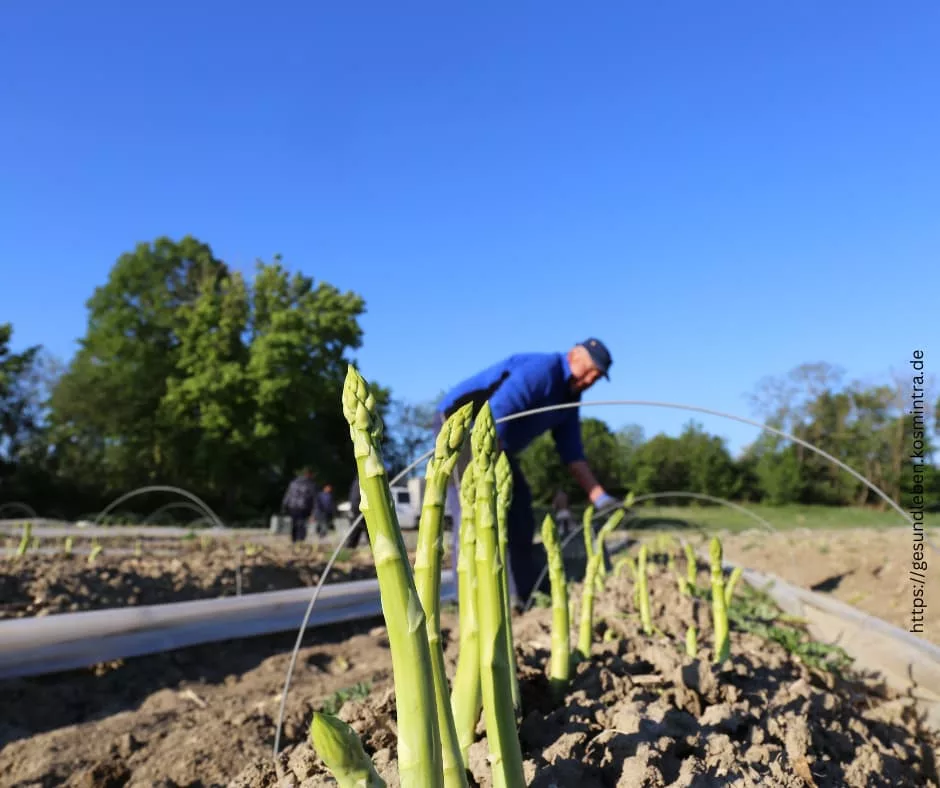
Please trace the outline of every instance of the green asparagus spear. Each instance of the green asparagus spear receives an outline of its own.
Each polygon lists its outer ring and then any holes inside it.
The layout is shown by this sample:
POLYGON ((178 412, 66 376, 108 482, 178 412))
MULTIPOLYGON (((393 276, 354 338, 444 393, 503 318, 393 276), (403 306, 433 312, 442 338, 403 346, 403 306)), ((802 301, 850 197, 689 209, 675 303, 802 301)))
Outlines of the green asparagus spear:
POLYGON ((16 554, 19 557, 24 556, 30 547, 32 535, 32 523, 28 521, 23 526, 22 536, 16 554))
POLYGON ((501 563, 504 569, 501 574, 502 578, 502 594, 505 619, 507 623, 506 627, 508 658, 512 680, 513 706, 517 715, 521 713, 521 698, 517 672, 512 624, 509 587, 508 538, 508 514, 512 499, 512 470, 506 452, 500 452, 496 464, 497 514, 498 539, 501 563))
POLYGON ((730 576, 725 589, 725 598, 726 606, 730 606, 735 588, 742 574, 742 567, 734 567, 730 576))
POLYGON ((64 554, 67 556, 71 556, 73 548, 73 537, 69 536, 65 538, 64 545, 64 554))
POLYGON ((684 547, 687 563, 687 587, 690 592, 696 588, 697 570, 697 562, 695 554, 691 544, 686 542, 684 547))
POLYGON ((557 527, 551 516, 547 514, 542 525, 542 541, 545 547, 551 588, 552 610, 552 642, 550 668, 550 685, 555 701, 560 701, 563 697, 569 681, 571 661, 569 612, 567 583, 557 527))
POLYGON ((451 706, 440 631, 440 593, 443 546, 441 537, 444 505, 449 480, 467 438, 472 414, 472 403, 468 403, 445 422, 437 438, 434 454, 427 463, 425 492, 419 524, 417 549, 414 571, 418 596, 427 618, 427 627, 442 749, 444 784, 446 788, 468 788, 466 771, 457 738, 456 728, 451 706))
POLYGON ((593 523, 594 507, 591 503, 586 508, 583 514, 582 521, 582 532, 585 544, 586 558, 589 561, 594 552, 594 538, 593 523))
POLYGON ((471 436, 476 478, 476 561, 477 569, 481 658, 481 680, 484 715, 494 788, 517 788, 525 785, 521 751, 512 699, 511 667, 508 663, 507 628, 502 601, 502 573, 506 570, 500 559, 497 530, 496 473, 496 428, 488 401, 478 414, 471 436))
POLYGON ((722 562, 722 546, 720 541, 717 537, 713 537, 710 544, 713 625, 715 634, 715 648, 714 663, 720 664, 727 660, 730 654, 730 648, 729 629, 722 562))
POLYGON ((443 788, 443 765, 426 618, 417 593, 412 570, 397 519, 383 461, 379 451, 382 435, 382 423, 376 409, 376 402, 365 381, 351 365, 348 370, 343 393, 343 412, 349 424, 360 481, 361 497, 360 508, 365 520, 373 554, 391 652, 398 724, 398 767, 401 788, 443 788))
POLYGON ((581 661, 587 659, 590 655, 593 636, 593 616, 594 598, 599 565, 603 560, 603 554, 599 549, 591 557, 588 562, 586 576, 582 588, 581 612, 578 645, 574 657, 575 661, 581 661))
POLYGON ((686 652, 689 657, 694 659, 697 655, 697 631, 694 624, 688 627, 686 635, 686 652))
POLYGON ((469 769, 469 750, 475 739, 475 732, 482 710, 480 666, 479 623, 475 550, 475 515, 476 483, 474 466, 471 462, 464 472, 460 483, 461 517, 459 529, 460 546, 457 563, 459 630, 459 656, 453 684, 451 699, 458 742, 465 768, 469 769))
POLYGON ((647 568, 647 562, 648 550, 647 545, 643 544, 639 549, 639 553, 637 571, 637 583, 639 610, 644 633, 648 635, 652 634, 651 610, 648 583, 647 568))
POLYGON ((386 788, 386 782, 379 776, 356 734, 346 723, 331 715, 315 712, 309 730, 312 746, 338 783, 339 788, 386 788))

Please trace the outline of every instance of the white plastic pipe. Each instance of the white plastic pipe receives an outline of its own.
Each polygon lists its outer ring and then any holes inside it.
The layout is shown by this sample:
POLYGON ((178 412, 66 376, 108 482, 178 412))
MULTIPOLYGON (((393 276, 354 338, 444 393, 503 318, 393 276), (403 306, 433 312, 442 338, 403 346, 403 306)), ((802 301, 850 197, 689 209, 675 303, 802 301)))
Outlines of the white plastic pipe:
MULTIPOLYGON (((0 622, 0 679, 37 675, 84 667, 101 662, 161 652, 199 644, 254 636, 297 629, 304 616, 309 600, 309 588, 300 588, 218 599, 65 614, 0 622)), ((320 626, 381 615, 381 604, 377 579, 328 584, 323 589, 310 623, 320 626)), ((442 600, 456 600, 456 583, 453 571, 442 572, 442 600)))

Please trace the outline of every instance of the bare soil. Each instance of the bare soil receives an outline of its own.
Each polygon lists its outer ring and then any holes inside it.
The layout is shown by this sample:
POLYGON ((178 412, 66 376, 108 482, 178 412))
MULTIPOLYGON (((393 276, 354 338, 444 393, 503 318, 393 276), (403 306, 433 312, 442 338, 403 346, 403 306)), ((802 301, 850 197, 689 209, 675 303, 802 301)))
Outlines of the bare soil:
MULTIPOLYGON (((529 786, 888 786, 938 786, 934 757, 940 746, 940 735, 921 727, 907 701, 884 689, 876 677, 832 674, 808 664, 774 641, 732 628, 732 660, 720 669, 711 665, 710 607, 706 600, 679 595, 673 576, 655 565, 650 584, 655 634, 642 634, 632 599, 633 584, 626 575, 611 579, 596 604, 594 653, 577 668, 564 703, 550 704, 546 674, 550 644, 550 611, 539 607, 513 620, 525 710, 520 728, 529 786), (684 655, 686 626, 694 620, 699 628, 697 659, 684 655)), ((305 738, 312 711, 325 705, 340 706, 335 694, 358 686, 358 697, 345 701, 338 712, 362 734, 366 748, 391 786, 395 786, 395 706, 388 640, 379 620, 320 629, 306 635, 289 697, 280 761, 287 777, 277 779, 271 754, 281 690, 295 637, 293 633, 203 646, 55 675, 0 683, 0 785, 20 788, 46 786, 154 786, 311 787, 333 785, 305 738)), ((483 731, 473 753, 472 775, 476 786, 490 786, 483 731)), ((451 675, 456 661, 456 619, 446 610, 441 622, 451 675)), ((572 639, 576 636, 580 600, 575 589, 572 639)), ((708 576, 703 566, 697 582, 704 587, 708 576)))
MULTIPOLYGON (((232 596, 240 591, 244 594, 314 586, 333 551, 316 545, 283 543, 245 546, 221 541, 204 544, 194 541, 176 543, 175 555, 153 554, 145 549, 141 557, 109 554, 106 549, 90 564, 87 555, 48 555, 32 554, 0 560, 0 619, 130 606, 151 605, 232 596)), ((369 548, 344 551, 332 569, 328 582, 363 579, 376 576, 369 548)))

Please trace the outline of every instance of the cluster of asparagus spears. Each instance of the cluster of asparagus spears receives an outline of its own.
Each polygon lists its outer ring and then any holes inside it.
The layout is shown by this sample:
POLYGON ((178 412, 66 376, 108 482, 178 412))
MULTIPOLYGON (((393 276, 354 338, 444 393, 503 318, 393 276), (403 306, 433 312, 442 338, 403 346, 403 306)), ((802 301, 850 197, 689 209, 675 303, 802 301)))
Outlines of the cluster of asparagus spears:
MULTIPOLYGON (((367 382, 350 366, 344 386, 343 409, 349 425, 360 482, 361 505, 374 558, 391 653, 397 711, 399 780, 402 788, 466 788, 468 784, 469 753, 482 712, 494 785, 509 788, 525 785, 516 716, 520 706, 511 627, 507 569, 506 515, 512 494, 509 460, 497 450, 495 422, 487 404, 471 425, 472 405, 463 406, 444 423, 427 466, 427 484, 420 518, 415 566, 410 565, 396 515, 380 450, 383 427, 367 382), (473 461, 461 479, 462 516, 457 570, 460 654, 451 692, 448 684, 440 633, 440 593, 443 550, 442 527, 447 485, 469 437, 473 461)), ((385 786, 354 732, 338 718, 315 713, 310 732, 315 749, 340 786, 385 786)))

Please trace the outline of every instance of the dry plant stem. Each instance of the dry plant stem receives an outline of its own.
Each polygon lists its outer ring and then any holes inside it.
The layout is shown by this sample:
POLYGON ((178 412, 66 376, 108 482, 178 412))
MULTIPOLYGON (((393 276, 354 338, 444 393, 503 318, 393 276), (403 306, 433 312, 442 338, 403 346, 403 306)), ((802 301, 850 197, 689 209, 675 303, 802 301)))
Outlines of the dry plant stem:
POLYGON ((444 424, 438 436, 433 457, 428 460, 426 475, 426 488, 420 517, 415 565, 415 582, 419 598, 427 619, 427 630, 435 692, 438 721, 441 740, 444 784, 446 788, 468 788, 466 771, 458 742, 450 698, 440 631, 440 592, 443 549, 442 526, 447 485, 467 438, 472 412, 472 404, 468 404, 453 414, 444 424))
POLYGON ((386 783, 376 771, 356 734, 346 723, 331 715, 315 712, 309 730, 312 746, 338 783, 339 788, 386 788, 386 783))
POLYGON ((542 525, 542 541, 546 550, 551 589, 552 619, 550 672, 549 676, 552 694, 556 702, 563 698, 570 678, 571 659, 569 609, 567 584, 561 547, 556 524, 550 516, 546 516, 542 525))
POLYGON ((475 733, 482 709, 480 666, 479 624, 475 551, 475 513, 476 483, 474 466, 471 462, 464 473, 460 484, 461 518, 459 538, 460 542, 457 564, 459 632, 459 655, 453 685, 451 700, 457 738, 464 766, 469 769, 469 750, 475 739, 475 733))
POLYGON ((729 630, 722 563, 722 549, 721 542, 717 537, 713 537, 710 546, 712 603, 715 644, 714 662, 719 665, 729 658, 730 652, 729 630))
POLYGON ((637 583, 638 603, 641 620, 644 633, 648 635, 652 634, 653 629, 652 625, 647 570, 647 557, 648 549, 646 544, 640 546, 639 552, 637 572, 637 583))
POLYGON ((518 680, 512 625, 509 585, 508 542, 508 513, 512 498, 512 472, 508 457, 504 452, 500 452, 496 464, 497 510, 498 542, 501 562, 504 569, 502 573, 502 591, 507 640, 507 654, 512 680, 513 705, 517 715, 521 713, 521 695, 518 680))
POLYGON ((343 393, 343 411, 349 425, 360 481, 361 505, 373 553, 392 659, 398 730, 398 771, 402 788, 443 788, 443 765, 426 618, 418 596, 411 567, 395 512, 383 461, 379 451, 382 434, 382 423, 377 413, 375 400, 363 378, 350 366, 348 370, 343 393))
POLYGON ((502 601, 502 573, 506 570, 499 557, 496 490, 496 435, 495 424, 489 404, 485 403, 477 417, 471 436, 476 480, 476 558, 479 608, 481 681, 484 715, 494 788, 517 788, 525 785, 522 756, 512 699, 511 667, 509 663, 506 632, 509 624, 505 619, 502 601))

